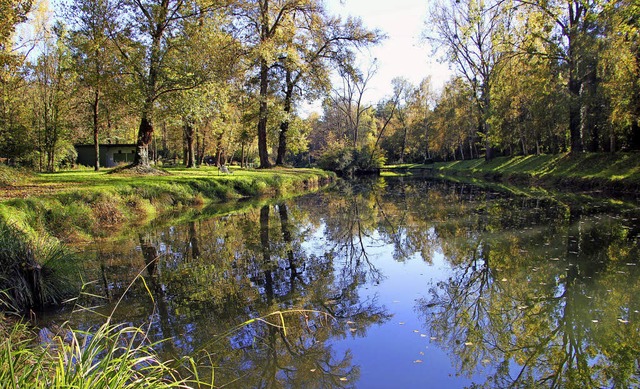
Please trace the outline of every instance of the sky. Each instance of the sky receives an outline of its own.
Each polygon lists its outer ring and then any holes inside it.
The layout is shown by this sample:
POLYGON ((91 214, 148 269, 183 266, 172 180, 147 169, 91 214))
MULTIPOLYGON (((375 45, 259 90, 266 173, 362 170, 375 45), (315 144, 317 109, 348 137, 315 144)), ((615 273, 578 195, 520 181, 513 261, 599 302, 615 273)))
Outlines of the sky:
POLYGON ((380 29, 389 37, 385 41, 361 54, 362 61, 367 61, 376 57, 378 64, 378 69, 364 97, 366 101, 376 102, 392 94, 391 80, 396 77, 404 77, 417 86, 426 76, 431 75, 434 89, 439 90, 446 80, 450 79, 451 72, 446 64, 438 63, 431 53, 431 49, 426 42, 422 42, 421 36, 424 29, 429 0, 325 0, 327 8, 331 14, 360 17, 365 27, 372 29, 380 29))

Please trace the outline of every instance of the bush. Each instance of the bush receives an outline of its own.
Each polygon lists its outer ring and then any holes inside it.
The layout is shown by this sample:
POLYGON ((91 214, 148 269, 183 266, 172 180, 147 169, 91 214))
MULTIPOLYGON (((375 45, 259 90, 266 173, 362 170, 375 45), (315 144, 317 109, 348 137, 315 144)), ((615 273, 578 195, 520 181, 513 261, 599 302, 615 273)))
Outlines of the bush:
POLYGON ((329 148, 319 156, 318 163, 319 167, 325 170, 330 170, 343 175, 349 175, 374 172, 385 164, 385 158, 381 151, 376 150, 371 146, 367 145, 360 148, 356 148, 348 146, 342 146, 338 145, 329 148))
POLYGON ((32 173, 25 169, 12 167, 0 164, 0 188, 14 186, 18 185, 22 185, 28 180, 32 178, 32 173))

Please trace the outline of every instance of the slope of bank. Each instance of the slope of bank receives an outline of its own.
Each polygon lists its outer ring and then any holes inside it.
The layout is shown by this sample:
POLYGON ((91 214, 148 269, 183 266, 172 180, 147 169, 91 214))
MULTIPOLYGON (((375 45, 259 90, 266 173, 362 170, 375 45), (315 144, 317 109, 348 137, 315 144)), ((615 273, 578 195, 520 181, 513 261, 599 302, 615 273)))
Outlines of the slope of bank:
POLYGON ((110 171, 74 170, 48 174, 36 174, 4 167, 0 167, 0 221, 13 225, 28 233, 51 235, 63 241, 75 241, 110 235, 128 226, 145 222, 161 213, 244 198, 300 193, 316 189, 334 180, 333 173, 315 169, 287 169, 253 170, 233 169, 231 174, 221 174, 214 166, 195 169, 174 168, 157 175, 134 175, 110 171))
POLYGON ((462 161, 442 162, 426 165, 403 165, 389 166, 383 170, 383 174, 432 175, 481 177, 486 180, 507 182, 522 185, 553 187, 565 189, 588 190, 597 190, 628 193, 640 193, 640 153, 584 153, 576 155, 567 154, 511 157, 499 157, 489 161, 479 159, 462 161))

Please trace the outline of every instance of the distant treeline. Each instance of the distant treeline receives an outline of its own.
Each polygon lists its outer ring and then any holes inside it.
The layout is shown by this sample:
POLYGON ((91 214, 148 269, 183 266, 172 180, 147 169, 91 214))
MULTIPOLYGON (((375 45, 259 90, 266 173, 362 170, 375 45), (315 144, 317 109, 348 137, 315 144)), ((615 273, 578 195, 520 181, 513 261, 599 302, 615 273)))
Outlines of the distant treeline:
POLYGON ((3 161, 50 171, 75 164, 75 144, 121 143, 136 144, 135 165, 148 165, 155 161, 179 161, 190 167, 205 163, 251 163, 261 167, 316 164, 325 168, 348 172, 374 169, 384 163, 414 162, 562 152, 640 150, 640 4, 631 0, 509 0, 439 0, 430 4, 423 40, 434 48, 434 55, 451 64, 455 76, 436 92, 428 76, 417 86, 402 78, 393 80, 388 97, 374 104, 365 104, 368 83, 375 75, 375 63, 358 66, 357 52, 384 39, 384 32, 365 28, 360 20, 330 15, 320 0, 239 0, 206 2, 174 0, 74 0, 58 6, 55 19, 46 2, 11 0, 1 9, 0 36, 0 157, 3 161), (300 107, 305 101, 323 100, 321 113, 302 118, 300 107))

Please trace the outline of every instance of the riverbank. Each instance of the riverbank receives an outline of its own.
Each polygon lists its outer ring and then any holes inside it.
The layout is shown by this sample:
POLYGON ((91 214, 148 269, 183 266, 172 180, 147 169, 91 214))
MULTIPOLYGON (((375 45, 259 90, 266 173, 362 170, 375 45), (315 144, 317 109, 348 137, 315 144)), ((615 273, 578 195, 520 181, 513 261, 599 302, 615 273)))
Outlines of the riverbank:
POLYGON ((566 153, 555 155, 524 156, 512 157, 499 157, 489 161, 481 159, 437 163, 422 165, 394 165, 385 167, 381 174, 389 176, 398 175, 413 175, 478 177, 488 181, 495 181, 521 185, 551 187, 573 190, 593 190, 626 193, 638 193, 640 189, 640 153, 587 153, 576 155, 566 153))
POLYGON ((86 345, 86 333, 64 324, 59 329, 37 328, 23 316, 30 308, 56 305, 66 301, 73 301, 85 292, 78 259, 65 243, 79 244, 116 236, 151 221, 163 223, 165 218, 179 218, 199 212, 209 213, 227 209, 237 200, 250 198, 260 199, 272 196, 288 196, 315 190, 335 180, 333 173, 312 169, 285 169, 255 170, 233 169, 226 175, 211 167, 196 169, 169 168, 153 175, 138 175, 106 169, 102 171, 78 170, 41 174, 0 166, 0 291, 0 335, 1 365, 11 367, 1 374, 3 382, 11 382, 20 387, 90 387, 87 382, 104 382, 107 387, 122 387, 122 383, 131 382, 148 387, 185 387, 192 383, 199 387, 213 387, 213 373, 209 383, 201 381, 197 374, 188 374, 182 379, 179 373, 195 368, 196 362, 188 357, 172 363, 161 361, 155 351, 156 343, 147 344, 146 328, 112 324, 110 316, 101 327, 91 333, 90 344, 86 345), (70 360, 83 362, 67 365, 70 360), (141 370, 141 356, 145 367, 141 370))
POLYGON ((80 241, 110 235, 128 226, 144 223, 162 213, 189 207, 198 207, 245 198, 291 194, 314 190, 333 181, 336 177, 333 173, 315 169, 291 169, 281 168, 265 170, 243 169, 232 169, 230 174, 223 174, 214 167, 204 167, 196 169, 170 168, 157 175, 132 175, 107 169, 97 172, 90 170, 75 170, 44 174, 37 174, 5 167, 0 167, 0 220, 33 235, 45 233, 64 241, 80 241))

